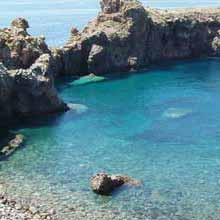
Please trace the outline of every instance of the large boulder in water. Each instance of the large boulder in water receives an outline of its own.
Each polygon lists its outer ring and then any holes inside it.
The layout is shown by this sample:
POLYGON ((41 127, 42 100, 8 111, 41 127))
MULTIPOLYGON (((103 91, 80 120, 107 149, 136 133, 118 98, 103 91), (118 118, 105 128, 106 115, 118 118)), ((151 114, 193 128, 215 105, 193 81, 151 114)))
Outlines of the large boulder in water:
POLYGON ((94 192, 100 195, 109 195, 117 188, 125 184, 134 185, 139 185, 140 183, 139 181, 135 180, 130 177, 121 175, 109 175, 105 173, 99 173, 92 177, 91 182, 91 187, 94 192))

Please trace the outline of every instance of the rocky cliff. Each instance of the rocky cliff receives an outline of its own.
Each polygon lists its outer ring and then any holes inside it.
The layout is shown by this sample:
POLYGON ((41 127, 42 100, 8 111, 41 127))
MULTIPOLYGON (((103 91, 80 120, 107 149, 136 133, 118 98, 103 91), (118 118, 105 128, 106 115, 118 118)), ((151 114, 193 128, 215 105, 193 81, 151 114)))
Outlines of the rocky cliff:
POLYGON ((175 10, 164 10, 145 8, 138 0, 101 0, 101 11, 96 18, 87 25, 81 32, 74 28, 71 31, 71 36, 69 40, 63 48, 59 48, 49 49, 43 37, 34 37, 29 35, 27 31, 28 23, 25 19, 21 18, 14 20, 9 28, 0 29, 0 117, 10 117, 16 115, 21 116, 42 114, 66 110, 66 106, 58 97, 53 82, 55 77, 63 74, 79 76, 93 73, 101 75, 114 72, 136 70, 146 67, 150 64, 160 61, 178 59, 191 58, 203 56, 220 56, 220 8, 187 9, 175 10))
POLYGON ((163 60, 179 59, 203 56, 220 56, 220 8, 216 9, 210 9, 206 8, 200 9, 164 10, 146 8, 139 2, 135 0, 101 0, 101 7, 102 10, 96 19, 89 23, 81 33, 74 28, 71 33, 71 37, 69 41, 64 47, 63 52, 64 72, 67 74, 75 74, 90 73, 103 74, 118 71, 126 71, 143 68, 152 63, 163 60))
POLYGON ((0 66, 0 106, 1 104, 0 113, 0 119, 7 119, 25 117, 37 115, 46 114, 67 110, 66 105, 58 97, 57 92, 54 86, 53 76, 50 65, 51 60, 50 55, 46 54, 39 57, 36 61, 30 68, 26 69, 7 70, 1 63, 0 66))
POLYGON ((57 71, 57 65, 51 53, 43 39, 30 36, 27 32, 28 23, 25 19, 19 18, 12 22, 11 27, 0 30, 0 107, 0 119, 7 119, 52 113, 55 112, 68 110, 66 106, 58 97, 54 84, 54 75, 57 71))
POLYGON ((35 61, 39 56, 45 53, 50 53, 50 52, 44 40, 44 37, 34 37, 29 35, 27 31, 29 25, 27 21, 23 18, 19 18, 14 20, 9 28, 0 29, 0 60, 7 68, 12 69, 25 68, 29 68, 35 61))

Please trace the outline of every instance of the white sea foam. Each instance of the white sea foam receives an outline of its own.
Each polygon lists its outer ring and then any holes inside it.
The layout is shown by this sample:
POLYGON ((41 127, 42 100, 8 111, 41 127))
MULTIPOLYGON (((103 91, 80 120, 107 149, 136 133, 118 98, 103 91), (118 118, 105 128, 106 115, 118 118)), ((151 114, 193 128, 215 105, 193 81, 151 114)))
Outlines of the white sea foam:
POLYGON ((71 110, 75 111, 77 114, 81 114, 87 111, 88 109, 89 108, 85 105, 81 104, 69 103, 68 106, 71 110))
POLYGON ((107 78, 101 76, 97 76, 93 74, 88 74, 90 75, 84 76, 82 77, 77 80, 76 80, 71 84, 74 85, 82 85, 90 83, 101 82, 99 81, 103 81, 107 78))

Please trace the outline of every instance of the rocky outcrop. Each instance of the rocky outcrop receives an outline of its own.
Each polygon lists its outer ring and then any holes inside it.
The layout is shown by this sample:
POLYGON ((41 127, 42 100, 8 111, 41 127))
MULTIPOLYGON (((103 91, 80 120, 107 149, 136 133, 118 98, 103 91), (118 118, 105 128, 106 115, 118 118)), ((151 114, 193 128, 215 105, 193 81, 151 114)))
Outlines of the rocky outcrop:
POLYGON ((103 12, 109 14, 107 13, 111 14, 109 13, 115 13, 119 12, 121 5, 121 1, 119 0, 104 0, 100 2, 102 11, 103 12))
POLYGON ((57 92, 54 86, 53 71, 53 60, 50 55, 46 54, 39 57, 36 61, 30 68, 26 69, 8 70, 0 63, 0 106, 1 104, 0 113, 0 118, 9 119, 13 118, 26 117, 36 115, 47 114, 55 112, 63 111, 67 110, 67 106, 58 98, 57 92))
POLYGON ((205 56, 220 56, 220 8, 214 8, 171 10, 164 10, 145 8, 138 0, 101 0, 101 12, 96 19, 89 23, 87 27, 81 32, 74 30, 69 41, 63 49, 63 56, 64 72, 67 74, 73 74, 78 75, 91 73, 102 74, 113 72, 135 70, 145 67, 152 63, 168 60, 190 58, 205 56))
POLYGON ((119 175, 110 175, 103 173, 99 173, 92 177, 91 182, 91 187, 94 192, 101 195, 109 195, 117 188, 125 184, 133 185, 135 186, 140 185, 140 182, 131 178, 131 177, 119 175))
POLYGON ((0 29, 0 107, 0 119, 7 119, 31 116, 45 114, 67 110, 68 108, 59 98, 56 90, 54 86, 54 77, 63 67, 61 61, 60 54, 55 50, 51 52, 44 41, 44 37, 32 37, 27 33, 27 29, 29 26, 28 22, 24 18, 19 18, 12 21, 10 28, 0 29))
POLYGON ((0 29, 0 60, 8 69, 29 68, 35 61, 41 55, 45 53, 50 53, 45 41, 44 37, 33 37, 28 34, 27 30, 29 26, 28 22, 23 18, 18 18, 11 22, 11 27, 2 29, 0 29))
POLYGON ((220 56, 220 8, 187 9, 175 10, 164 10, 145 8, 138 0, 101 0, 101 11, 98 16, 85 27, 81 32, 75 28, 72 28, 70 38, 66 45, 62 48, 49 49, 46 44, 43 37, 33 37, 28 34, 27 30, 29 26, 28 22, 22 18, 15 19, 9 28, 0 29, 0 71, 0 117, 16 115, 21 116, 53 112, 66 109, 65 105, 57 96, 53 82, 53 78, 61 74, 79 76, 92 74, 99 75, 122 71, 138 70, 156 62, 176 59, 193 58, 203 56, 220 56))

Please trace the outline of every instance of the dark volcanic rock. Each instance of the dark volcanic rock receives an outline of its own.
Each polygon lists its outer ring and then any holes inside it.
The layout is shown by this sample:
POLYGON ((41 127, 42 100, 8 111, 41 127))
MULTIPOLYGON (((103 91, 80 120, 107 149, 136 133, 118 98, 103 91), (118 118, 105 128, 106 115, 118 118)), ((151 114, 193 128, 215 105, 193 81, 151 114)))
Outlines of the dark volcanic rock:
POLYGON ((117 175, 110 175, 103 173, 99 173, 92 177, 91 182, 91 187, 94 192, 101 195, 109 195, 117 188, 125 184, 136 185, 140 185, 140 182, 131 178, 127 176, 117 175))

